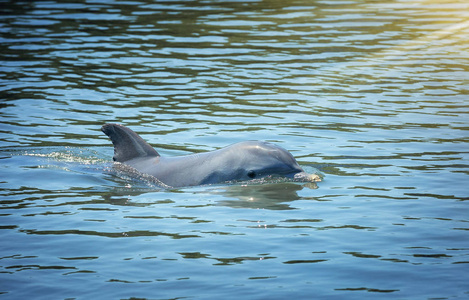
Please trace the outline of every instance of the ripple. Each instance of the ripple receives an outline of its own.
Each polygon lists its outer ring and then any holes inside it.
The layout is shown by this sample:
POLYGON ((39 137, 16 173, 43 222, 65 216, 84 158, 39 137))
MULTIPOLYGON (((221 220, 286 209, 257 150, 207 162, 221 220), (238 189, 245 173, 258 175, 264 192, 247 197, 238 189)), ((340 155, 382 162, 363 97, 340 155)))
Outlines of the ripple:
POLYGON ((244 298, 300 298, 323 297, 372 299, 392 296, 396 298, 448 298, 466 294, 467 232, 468 118, 467 91, 468 66, 469 4, 463 1, 404 1, 388 3, 373 1, 189 1, 78 1, 72 3, 4 1, 0 21, 0 94, 0 164, 2 261, 0 275, 7 285, 0 292, 19 298, 48 294, 63 298, 85 297, 142 298, 189 298, 203 294, 206 299, 235 294, 244 298), (142 178, 135 178, 111 168, 112 145, 99 129, 105 122, 119 122, 132 127, 161 152, 169 156, 210 151, 240 141, 253 139, 273 141, 292 152, 302 166, 318 169, 327 176, 316 187, 284 181, 168 189, 142 178))

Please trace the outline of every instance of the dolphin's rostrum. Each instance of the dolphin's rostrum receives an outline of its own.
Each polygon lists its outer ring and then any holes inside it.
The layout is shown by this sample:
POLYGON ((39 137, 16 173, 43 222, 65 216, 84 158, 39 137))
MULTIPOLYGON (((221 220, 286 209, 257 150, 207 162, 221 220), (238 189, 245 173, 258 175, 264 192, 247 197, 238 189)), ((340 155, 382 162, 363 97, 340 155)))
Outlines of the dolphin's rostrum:
POLYGON ((173 187, 178 187, 220 183, 231 181, 244 181, 272 176, 281 176, 303 181, 320 181, 320 176, 313 174, 309 174, 304 171, 289 152, 281 147, 267 142, 255 141, 248 141, 237 143, 215 151, 176 157, 163 157, 137 134, 127 127, 117 124, 104 124, 101 129, 111 140, 114 146, 114 161, 133 167, 139 172, 153 176, 166 185, 173 187))

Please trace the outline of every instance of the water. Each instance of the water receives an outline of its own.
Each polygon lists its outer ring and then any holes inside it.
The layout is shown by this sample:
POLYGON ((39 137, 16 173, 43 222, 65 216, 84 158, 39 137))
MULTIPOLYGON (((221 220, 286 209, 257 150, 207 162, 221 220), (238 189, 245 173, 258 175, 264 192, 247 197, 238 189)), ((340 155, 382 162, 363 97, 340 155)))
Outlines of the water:
POLYGON ((184 299, 464 299, 469 297, 468 125, 469 121, 469 4, 464 1, 302 1, 78 1, 73 2, 37 1, 1 1, 0 134, 0 297, 6 299, 184 299), (163 155, 172 156, 213 150, 243 140, 269 140, 289 150, 307 171, 320 170, 325 179, 316 186, 302 183, 276 182, 163 189, 112 167, 112 144, 99 130, 105 122, 119 122, 134 129, 163 155))

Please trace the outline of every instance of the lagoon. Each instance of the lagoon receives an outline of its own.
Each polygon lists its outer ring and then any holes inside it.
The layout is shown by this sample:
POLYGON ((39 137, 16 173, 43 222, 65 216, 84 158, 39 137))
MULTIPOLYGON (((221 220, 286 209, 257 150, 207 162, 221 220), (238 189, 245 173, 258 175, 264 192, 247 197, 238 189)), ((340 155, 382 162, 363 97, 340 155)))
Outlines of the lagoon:
POLYGON ((3 1, 0 22, 0 194, 0 298, 8 299, 359 299, 464 299, 468 297, 469 213, 468 201, 469 133, 469 5, 463 1, 275 1, 78 1, 71 2, 3 1), (165 189, 112 167, 113 146, 99 128, 108 121, 130 126, 163 155, 172 156, 211 151, 243 140, 265 140, 287 148, 307 171, 321 173, 325 178, 316 185, 292 182, 245 183, 165 189))

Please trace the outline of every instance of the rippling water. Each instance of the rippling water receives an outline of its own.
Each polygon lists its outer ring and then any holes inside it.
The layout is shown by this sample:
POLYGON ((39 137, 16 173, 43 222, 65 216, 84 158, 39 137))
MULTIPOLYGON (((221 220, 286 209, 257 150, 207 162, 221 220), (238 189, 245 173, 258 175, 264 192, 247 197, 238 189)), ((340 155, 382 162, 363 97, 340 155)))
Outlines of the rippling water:
POLYGON ((469 212, 468 206, 469 110, 469 4, 459 0, 373 1, 275 1, 117 1, 79 1, 59 3, 52 1, 0 1, 0 96, 0 295, 8 299, 88 299, 92 298, 203 299, 447 299, 468 298, 469 212), (213 150, 243 140, 269 140, 289 150, 307 171, 319 170, 325 177, 317 186, 287 182, 206 186, 164 190, 112 167, 112 143, 98 130, 105 122, 118 122, 133 128, 164 155, 172 156, 213 150))

